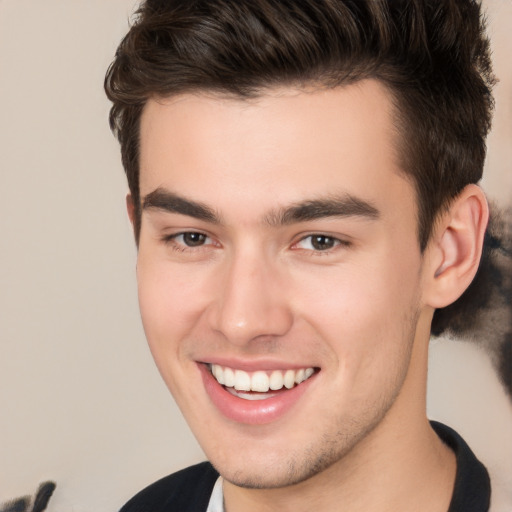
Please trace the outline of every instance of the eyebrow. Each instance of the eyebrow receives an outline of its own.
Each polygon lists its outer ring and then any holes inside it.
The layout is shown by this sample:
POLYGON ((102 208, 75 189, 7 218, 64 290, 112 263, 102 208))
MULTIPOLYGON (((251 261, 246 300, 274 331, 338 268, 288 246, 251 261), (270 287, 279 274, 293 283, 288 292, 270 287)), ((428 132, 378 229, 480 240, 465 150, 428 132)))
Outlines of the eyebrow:
POLYGON ((349 194, 345 194, 341 196, 332 196, 325 198, 306 200, 268 214, 265 219, 268 224, 273 225, 286 225, 301 222, 316 220, 332 217, 358 217, 376 221, 380 216, 380 212, 375 206, 366 201, 349 194))
POLYGON ((162 210, 171 213, 175 213, 191 217, 211 223, 216 224, 221 224, 220 218, 214 210, 205 204, 188 199, 171 192, 165 189, 159 187, 144 197, 142 206, 143 210, 153 209, 162 210))
MULTIPOLYGON (((271 226, 286 225, 332 217, 356 217, 374 220, 379 218, 380 212, 373 204, 349 194, 338 196, 331 196, 324 198, 307 200, 296 203, 284 208, 280 208, 265 215, 264 222, 271 226)), ((144 197, 142 205, 143 210, 154 209, 183 215, 214 224, 222 224, 221 218, 214 209, 203 203, 188 199, 163 188, 159 187, 144 197)))

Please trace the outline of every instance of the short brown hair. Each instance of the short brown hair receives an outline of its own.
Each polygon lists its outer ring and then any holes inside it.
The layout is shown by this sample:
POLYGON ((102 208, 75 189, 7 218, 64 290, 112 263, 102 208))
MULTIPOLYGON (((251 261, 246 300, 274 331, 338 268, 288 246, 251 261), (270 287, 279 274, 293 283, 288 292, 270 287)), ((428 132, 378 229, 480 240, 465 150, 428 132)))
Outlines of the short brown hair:
POLYGON ((279 85, 334 87, 373 77, 385 84, 391 92, 396 105, 398 125, 402 135, 400 143, 401 168, 414 182, 418 198, 418 233, 421 249, 425 249, 437 213, 467 185, 481 180, 486 150, 485 139, 490 127, 493 102, 491 91, 494 81, 490 63, 489 46, 480 4, 473 0, 241 0, 145 0, 139 7, 133 25, 119 46, 105 79, 105 90, 111 102, 110 124, 121 144, 122 158, 135 206, 135 233, 138 238, 140 227, 139 166, 139 121, 146 101, 152 97, 166 97, 186 92, 209 91, 244 98, 263 94, 266 89, 279 85))

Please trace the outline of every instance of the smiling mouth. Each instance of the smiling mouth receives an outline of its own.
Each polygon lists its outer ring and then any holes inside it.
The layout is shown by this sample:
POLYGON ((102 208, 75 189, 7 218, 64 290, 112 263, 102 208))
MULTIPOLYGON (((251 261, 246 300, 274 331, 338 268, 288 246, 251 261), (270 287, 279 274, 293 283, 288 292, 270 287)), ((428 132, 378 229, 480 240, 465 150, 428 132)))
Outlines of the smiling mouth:
POLYGON ((312 367, 297 369, 247 372, 243 370, 235 369, 214 364, 210 364, 209 367, 211 373, 217 382, 221 385, 232 395, 248 400, 263 400, 271 398, 275 396, 280 392, 292 389, 308 379, 317 371, 312 367))

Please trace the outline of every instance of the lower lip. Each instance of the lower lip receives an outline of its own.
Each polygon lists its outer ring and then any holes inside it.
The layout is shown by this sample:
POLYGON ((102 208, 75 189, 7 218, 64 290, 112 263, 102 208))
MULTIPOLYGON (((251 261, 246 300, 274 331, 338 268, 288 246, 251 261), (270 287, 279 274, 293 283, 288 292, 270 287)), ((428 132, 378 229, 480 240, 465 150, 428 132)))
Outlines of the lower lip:
POLYGON ((308 388, 315 375, 300 384, 289 390, 282 391, 275 395, 267 399, 255 400, 248 400, 233 395, 217 382, 209 370, 206 364, 199 364, 199 366, 205 388, 212 402, 224 416, 232 420, 240 423, 256 425, 270 423, 280 418, 291 408, 295 405, 308 388))

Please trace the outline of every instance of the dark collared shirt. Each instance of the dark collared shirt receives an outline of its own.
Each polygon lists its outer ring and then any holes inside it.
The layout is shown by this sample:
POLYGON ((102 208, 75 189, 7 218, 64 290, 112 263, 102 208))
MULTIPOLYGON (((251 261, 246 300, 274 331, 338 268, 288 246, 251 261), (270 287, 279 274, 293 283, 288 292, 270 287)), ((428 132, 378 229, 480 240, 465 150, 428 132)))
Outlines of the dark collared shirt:
MULTIPOLYGON (((219 475, 208 461, 185 469, 161 479, 134 496, 119 512, 206 512, 214 485, 219 475)), ((490 480, 487 470, 475 456, 469 447, 459 434, 452 429, 440 423, 432 421, 432 426, 438 435, 454 452, 456 456, 457 466, 456 478, 452 498, 448 512, 488 512, 490 503, 490 480)))

